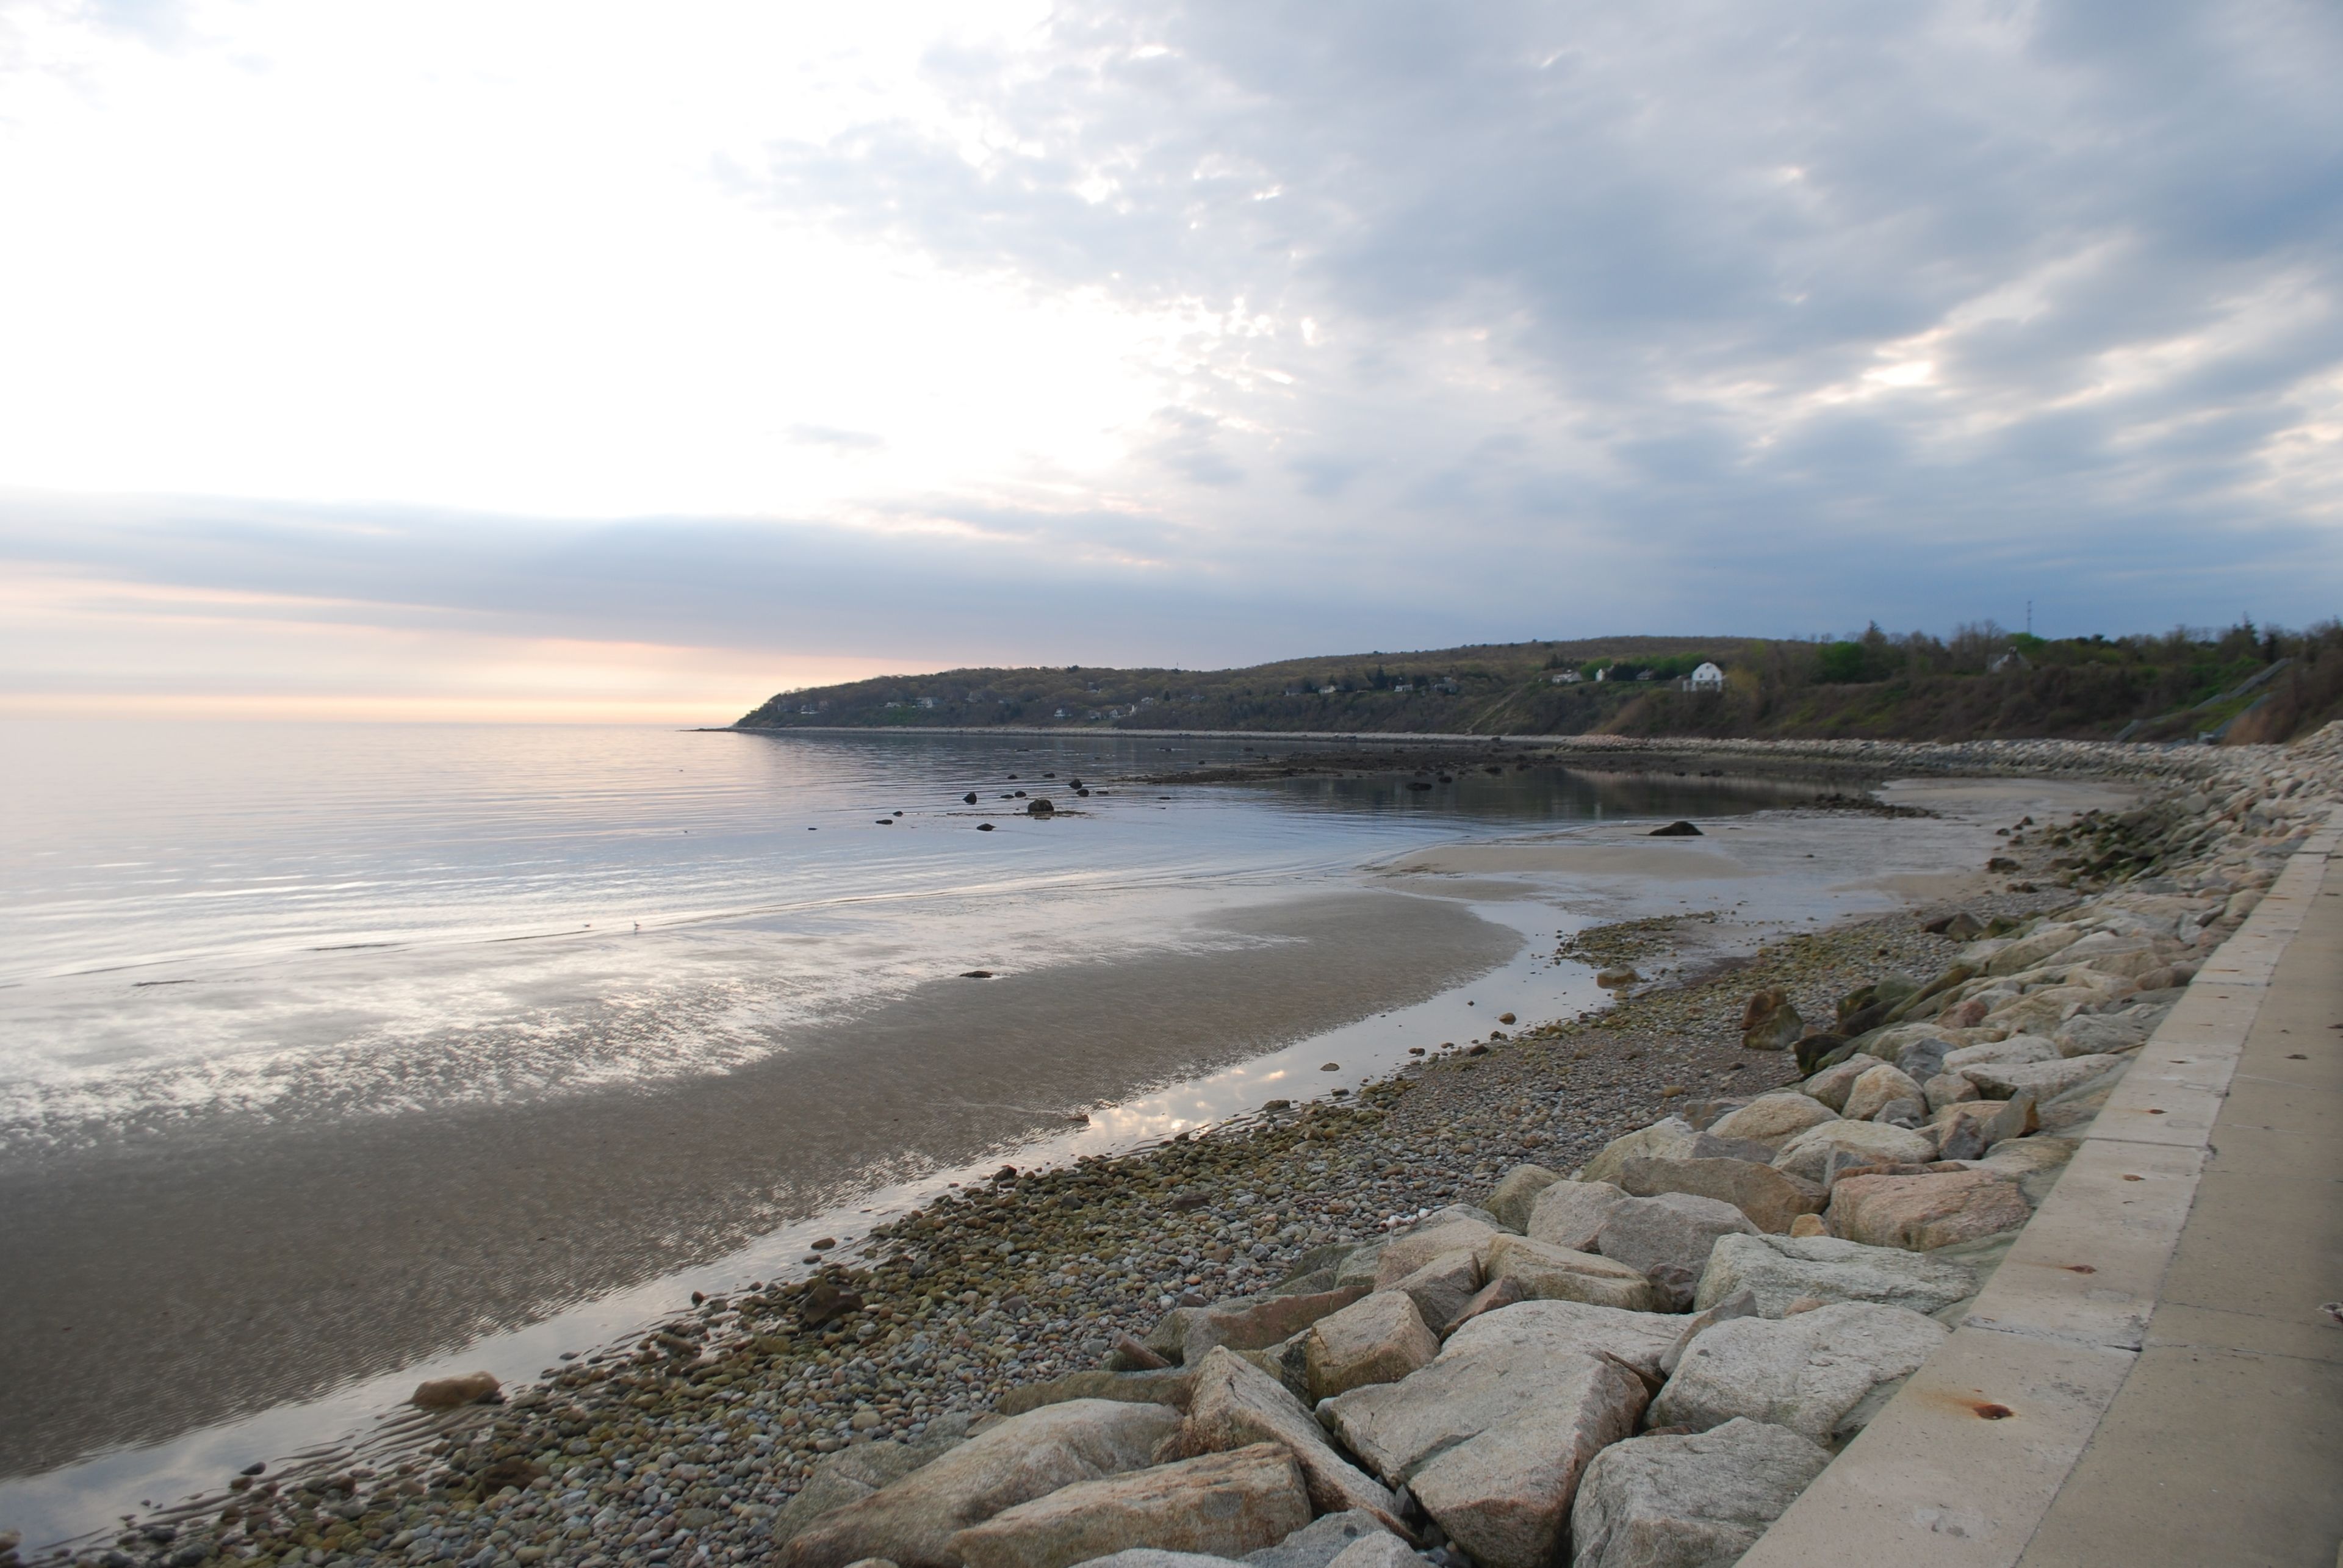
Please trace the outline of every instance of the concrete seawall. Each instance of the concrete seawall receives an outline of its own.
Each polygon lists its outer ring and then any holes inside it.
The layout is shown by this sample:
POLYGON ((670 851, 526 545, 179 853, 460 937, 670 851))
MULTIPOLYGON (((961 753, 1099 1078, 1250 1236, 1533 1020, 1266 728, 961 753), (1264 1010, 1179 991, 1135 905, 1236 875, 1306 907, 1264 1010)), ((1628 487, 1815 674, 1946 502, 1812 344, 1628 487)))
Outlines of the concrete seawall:
POLYGON ((2343 1330, 2320 1321, 2320 1304, 2338 1296, 2338 1084, 2331 1029, 2343 1015, 2343 877, 2328 877, 2339 827, 2333 814, 2303 842, 2249 919, 2209 960, 2111 1098, 2065 1173, 1954 1335, 1742 1560, 1741 1568, 2004 1567, 2010 1564, 2329 1563, 2343 1523, 2343 1330))

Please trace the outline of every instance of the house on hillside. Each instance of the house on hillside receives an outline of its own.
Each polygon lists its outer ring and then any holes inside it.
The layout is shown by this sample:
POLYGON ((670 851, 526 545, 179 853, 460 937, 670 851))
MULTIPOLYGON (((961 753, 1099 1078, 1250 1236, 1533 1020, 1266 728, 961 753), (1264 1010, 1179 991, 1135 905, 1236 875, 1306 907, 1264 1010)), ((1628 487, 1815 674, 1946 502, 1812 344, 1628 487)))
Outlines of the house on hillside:
POLYGON ((1564 685, 1578 683, 1582 678, 1580 672, 1574 669, 1564 669, 1550 675, 1550 684, 1564 685))
POLYGON ((1704 661, 1694 669, 1687 679, 1685 689, 1692 691, 1721 691, 1725 685, 1725 675, 1720 667, 1710 661, 1704 661))
POLYGON ((1988 665, 1988 673, 1996 674, 2006 672, 2015 673, 2026 671, 2030 668, 2030 663, 2016 649, 2010 648, 1991 659, 1988 665))

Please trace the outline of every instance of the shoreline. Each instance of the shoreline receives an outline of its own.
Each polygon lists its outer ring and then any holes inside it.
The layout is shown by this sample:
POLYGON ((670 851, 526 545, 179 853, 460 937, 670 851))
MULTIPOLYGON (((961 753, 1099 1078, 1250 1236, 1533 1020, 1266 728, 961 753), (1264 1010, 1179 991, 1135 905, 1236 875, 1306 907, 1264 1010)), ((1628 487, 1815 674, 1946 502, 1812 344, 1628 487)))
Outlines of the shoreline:
MULTIPOLYGON (((1119 1178, 1140 1181, 1151 1189, 1162 1186, 1146 1171, 1150 1162, 1165 1162, 1183 1169, 1193 1168, 1201 1159, 1205 1166, 1217 1167, 1229 1181, 1247 1176, 1246 1143, 1260 1145, 1253 1165, 1262 1171, 1280 1170, 1296 1143, 1326 1142, 1327 1139, 1298 1136, 1304 1120, 1318 1123, 1316 1131, 1342 1131, 1353 1137, 1373 1132, 1375 1124, 1389 1118, 1410 1101, 1417 1109, 1411 1116, 1478 1073, 1483 1086, 1508 1075, 1499 1069, 1551 1068, 1557 1041, 1586 1040, 1592 1042, 1582 1054, 1597 1058, 1614 1081, 1597 1085, 1590 1081, 1585 1097, 1574 1100, 1566 1111, 1556 1111, 1552 1129, 1514 1129, 1542 1134, 1535 1142, 1521 1143, 1507 1152, 1507 1159, 1540 1158, 1550 1161, 1588 1151, 1606 1133, 1661 1102, 1653 1097, 1670 1086, 1660 1076, 1682 1072, 1696 1064, 1688 1059, 1653 1062, 1638 1069, 1628 1066, 1641 1060, 1641 1051, 1631 1051, 1620 1040, 1638 1029, 1658 1027, 1641 1021, 1646 1011, 1657 1016, 1672 1006, 1688 1005, 1684 999, 1695 999, 1699 1005, 1685 1018, 1697 1017, 1703 1027, 1714 1031, 1725 1003, 1718 999, 1727 990, 1737 995, 1751 983, 1750 970, 1769 965, 1813 963, 1819 977, 1827 970, 1834 984, 1883 940, 1898 947, 1908 945, 1908 934, 1893 930, 1901 917, 1889 916, 1878 920, 1839 925, 1830 931, 1792 939, 1755 965, 1743 965, 1738 972, 1700 980, 1674 990, 1661 991, 1621 1004, 1591 1020, 1579 1020, 1519 1031, 1500 1045, 1490 1046, 1486 1056, 1467 1059, 1460 1052, 1433 1068, 1408 1070, 1368 1088, 1364 1092, 1342 1096, 1360 1110, 1335 1108, 1309 1118, 1271 1119, 1271 1124, 1233 1134, 1225 1125, 1201 1141, 1168 1146, 1152 1152, 1130 1155, 1110 1161, 1086 1161, 1066 1171, 1014 1182, 1013 1192, 1028 1192, 1036 1201, 1058 1194, 1075 1173, 1095 1164, 1119 1173, 1119 1178), (1440 1091, 1417 1100, 1416 1092, 1427 1086, 1440 1091)), ((1003 1357, 984 1352, 984 1342, 993 1338, 997 1331, 1008 1331, 1008 1343, 1018 1343, 1018 1335, 1035 1324, 1013 1325, 998 1318, 1000 1300, 1042 1289, 1040 1276, 1013 1274, 999 1280, 981 1311, 961 1313, 935 1304, 915 1318, 898 1308, 884 1309, 899 1320, 897 1330, 911 1320, 926 1322, 940 1312, 953 1326, 954 1339, 968 1338, 963 1365, 984 1365, 1003 1374, 1000 1377, 955 1378, 956 1383, 976 1383, 976 1388, 944 1396, 936 1407, 939 1413, 976 1409, 1022 1376, 1041 1370, 1074 1369, 1072 1358, 1083 1352, 1080 1342, 1071 1342, 1036 1359, 1014 1353, 1003 1357), (971 1332, 971 1327, 983 1329, 984 1332, 971 1332)), ((742 1345, 725 1345, 722 1332, 702 1335, 708 1356, 696 1359, 692 1364, 670 1369, 656 1355, 648 1363, 662 1368, 658 1386, 696 1404, 732 1385, 733 1376, 714 1369, 738 1362, 742 1345)), ((1465 1187, 1483 1175, 1490 1158, 1483 1157, 1468 1172, 1461 1157, 1426 1158, 1418 1154, 1409 1167, 1423 1173, 1398 1179, 1399 1185, 1389 1191, 1391 1201, 1444 1199, 1464 1193, 1465 1187)), ((1272 1232, 1276 1243, 1253 1262, 1286 1262, 1322 1230, 1355 1237, 1369 1221, 1380 1223, 1380 1216, 1353 1211, 1360 1207, 1348 1199, 1327 1201, 1348 1204, 1349 1208, 1306 1211, 1310 1221, 1298 1235, 1287 1236, 1299 1218, 1272 1232)), ((754 1337, 741 1342, 748 1347, 746 1365, 736 1367, 743 1378, 752 1378, 766 1392, 786 1387, 788 1380, 779 1375, 789 1362, 791 1352, 779 1352, 779 1360, 765 1365, 766 1352, 756 1351, 754 1337)), ((1187 1276, 1199 1271, 1191 1268, 1177 1277, 1180 1290, 1229 1288, 1242 1284, 1267 1271, 1240 1266, 1234 1270, 1209 1275, 1201 1272, 1192 1285, 1187 1276)), ((527 1412, 548 1405, 545 1391, 538 1388, 515 1401, 508 1415, 474 1416, 492 1422, 534 1421, 527 1412)), ((900 1435, 917 1436, 925 1427, 916 1420, 886 1420, 856 1428, 860 1432, 891 1432, 900 1435)), ((1139 1319, 1161 1310, 1161 1297, 1170 1292, 1158 1291, 1139 1299, 1146 1304, 1134 1310, 1126 1303, 1123 1327, 1144 1328, 1139 1319)), ((396 1466, 391 1473, 375 1479, 394 1486, 417 1484, 414 1478, 426 1473, 423 1466, 409 1459, 402 1474, 396 1466)), ((1002 1271, 977 1265, 963 1277, 971 1282, 963 1289, 977 1289, 1002 1271)), ((2022 894, 1997 895, 2002 898, 2053 903, 2064 895, 2061 890, 2048 890, 2022 894)), ((1303 1217, 1308 1207, 1299 1186, 1282 1206, 1303 1217)), ((1737 1053, 1737 1045, 1718 1060, 1707 1062, 1703 1070, 1722 1070, 1737 1053)), ((231 1530, 242 1545, 257 1543, 252 1533, 231 1530)), ((571 1381, 575 1373, 564 1373, 558 1386, 573 1388, 584 1385, 571 1381)), ((892 1335, 899 1342, 906 1337, 883 1327, 877 1338, 892 1335)), ((889 1322, 889 1315, 872 1315, 869 1322, 881 1325, 889 1322)), ((920 1407, 908 1404, 901 1410, 904 1417, 913 1416, 920 1407)), ((816 1439, 802 1449, 809 1457, 818 1450, 816 1439)), ((490 1445, 494 1450, 515 1446, 508 1440, 490 1445)), ((841 1342, 823 1345, 822 1352, 834 1352, 841 1342)), ((447 1456, 458 1457, 468 1447, 445 1451, 447 1456)), ((1172 1283, 1161 1278, 1144 1282, 1151 1286, 1172 1283)), ((768 1292, 768 1302, 779 1302, 779 1292, 768 1292)), ((1888 764, 1888 771, 1897 771, 1889 759, 1873 759, 1888 764)), ((604 1384, 611 1380, 606 1376, 587 1381, 604 1384)), ((1264 1243, 1253 1241, 1246 1251, 1258 1251, 1264 1243)), ((699 1314, 703 1319, 725 1317, 724 1313, 699 1314)), ((874 1260, 880 1273, 887 1267, 882 1260, 874 1260)), ((1349 1137, 1332 1140, 1338 1145, 1348 1145, 1349 1137)), ((740 1402, 735 1399, 719 1402, 727 1407, 740 1402)), ((371 1554, 362 1546, 357 1553, 361 1557, 371 1554)), ((1452 1108, 1458 1116, 1469 1113, 1465 1110, 1452 1108)), ((1817 977, 1813 983, 1821 987, 1826 981, 1817 977)), ((728 1326, 739 1324, 743 1320, 729 1320, 728 1326)), ((2096 770, 2064 768, 2058 771, 2096 770)), ((839 1359, 832 1353, 828 1360, 834 1364, 839 1359)), ((238 1550, 234 1555, 256 1555, 238 1550)), ((852 1387, 840 1379, 839 1386, 852 1387)))

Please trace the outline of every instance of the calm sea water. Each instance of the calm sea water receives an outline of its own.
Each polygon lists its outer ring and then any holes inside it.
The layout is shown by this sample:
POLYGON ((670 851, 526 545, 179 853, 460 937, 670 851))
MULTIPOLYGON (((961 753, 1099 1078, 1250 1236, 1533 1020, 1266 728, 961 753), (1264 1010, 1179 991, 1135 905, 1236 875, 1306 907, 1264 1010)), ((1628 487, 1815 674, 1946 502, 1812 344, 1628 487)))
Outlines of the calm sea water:
POLYGON ((584 1091, 618 1081, 711 1070, 769 1050, 788 1031, 971 967, 1026 968, 1188 941, 1179 915, 1337 882, 1363 862, 1427 842, 1546 821, 1755 809, 1765 797, 1697 779, 1621 784, 1554 769, 1467 774, 1426 792, 1387 779, 1300 779, 1245 789, 1139 785, 1134 779, 1242 757, 1248 743, 1131 736, 749 735, 627 728, 21 721, 5 724, 5 843, 0 846, 0 1148, 57 1147, 214 1111, 272 1118, 361 1115, 584 1091), (1019 788, 1081 812, 1029 821, 1019 788))

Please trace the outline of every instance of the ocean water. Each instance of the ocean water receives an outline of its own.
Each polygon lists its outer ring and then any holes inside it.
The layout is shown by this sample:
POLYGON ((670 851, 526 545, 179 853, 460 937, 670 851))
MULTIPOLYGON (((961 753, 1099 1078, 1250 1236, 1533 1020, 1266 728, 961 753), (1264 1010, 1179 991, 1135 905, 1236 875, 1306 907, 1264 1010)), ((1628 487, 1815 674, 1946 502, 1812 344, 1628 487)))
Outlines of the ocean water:
POLYGON ((5 837, 0 847, 0 1152, 106 1141, 215 1113, 268 1121, 381 1115, 533 1099, 723 1070, 773 1050, 789 1033, 970 968, 1022 969, 1204 941, 1181 917, 1343 883, 1363 861, 1462 836, 1623 815, 1725 814, 1766 804, 1765 792, 1700 779, 1623 782, 1543 768, 1410 791, 1400 779, 1304 778, 1240 788, 1137 782, 1243 756, 1253 743, 1140 736, 756 735, 632 728, 21 721, 5 724, 5 837), (1028 819, 1020 789, 1069 809, 1047 822, 1028 819))
MULTIPOLYGON (((37 1258, 40 1275, 0 1309, 0 1377, 23 1417, 0 1432, 0 1523, 43 1542, 94 1531, 141 1498, 185 1495, 253 1459, 367 1441, 417 1378, 484 1366, 508 1379, 638 1327, 690 1291, 782 1275, 815 1234, 846 1238, 971 1171, 996 1111, 1022 1162, 1109 1151, 1393 1069, 1413 1045, 1471 1038, 1507 1009, 1535 1019, 1600 1003, 1588 972, 1547 955, 1542 937, 1581 920, 1543 897, 1457 885, 1399 922, 1373 869, 1419 849, 1624 819, 1733 817, 1794 801, 1799 791, 1748 780, 1594 777, 1555 768, 1459 772, 1424 790, 1394 777, 1294 777, 1241 786, 1182 784, 1180 774, 1294 743, 1121 735, 737 734, 628 728, 90 723, 0 725, 0 1251, 37 1258), (1081 1019, 1047 1047, 1109 1091, 1080 1127, 981 1101, 1063 1102, 1063 1078, 936 1004, 970 970, 1053 983, 1081 1019), (1383 987, 1391 1003, 1245 990, 1252 952, 1339 909, 1357 911, 1371 963, 1448 977, 1383 987), (1186 1075, 1138 1066, 1140 1042, 1180 1020, 1111 1000, 1173 971, 1239 999, 1252 1045, 1186 1075), (906 1101, 956 1128, 944 1149, 887 1146, 881 1128, 906 1101), (1373 930, 1457 931, 1488 932, 1450 953, 1383 951, 1373 930), (791 1151, 819 1121, 861 1130, 840 1162, 791 1151), (700 1138, 740 1103, 759 1108, 729 1144, 700 1138), (523 1227, 474 1221, 472 1203, 550 1217, 523 1227), (597 1152, 567 1164, 544 1141, 575 1131, 597 1152), (1034 821, 1019 789, 1063 808, 1034 821), (985 1050, 1028 1065, 986 1077, 985 1050), (799 1194, 758 1206, 759 1181, 799 1194), (915 1049, 867 1056, 880 1036, 915 1049)), ((1654 889, 1654 909, 1728 895, 1654 889)), ((1197 991, 1157 988, 1158 1007, 1201 1008, 1197 991)))

